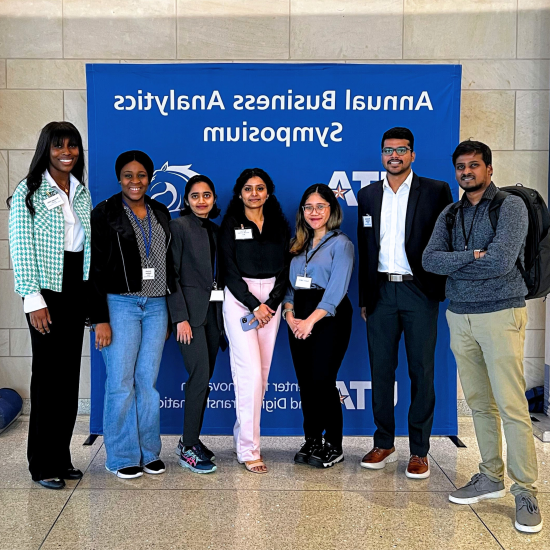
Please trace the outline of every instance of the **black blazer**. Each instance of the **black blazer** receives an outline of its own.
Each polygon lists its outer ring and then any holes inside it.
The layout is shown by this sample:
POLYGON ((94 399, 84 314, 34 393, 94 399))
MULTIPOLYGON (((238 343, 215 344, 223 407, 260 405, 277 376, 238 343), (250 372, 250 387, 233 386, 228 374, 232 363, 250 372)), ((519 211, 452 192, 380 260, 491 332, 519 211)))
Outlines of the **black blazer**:
MULTIPOLYGON (((89 281, 89 297, 90 321, 94 323, 109 322, 109 312, 106 297, 107 293, 118 294, 141 291, 142 285, 142 277, 141 258, 135 232, 124 210, 121 192, 96 205, 91 214, 91 263, 89 281)), ((168 294, 176 290, 174 270, 169 247, 171 236, 169 228, 170 214, 165 205, 145 195, 145 201, 166 233, 166 244, 167 254, 166 265, 168 294)))
MULTIPOLYGON (((214 280, 212 269, 209 238, 207 229, 203 227, 201 219, 192 213, 170 221, 170 230, 172 234, 171 247, 177 290, 169 296, 167 301, 170 312, 172 323, 188 321, 192 327, 200 326, 205 322, 210 300, 211 292, 214 280)), ((222 329, 222 302, 214 302, 217 308, 218 326, 222 329)), ((217 254, 218 244, 218 226, 210 221, 217 254)))
MULTIPOLYGON (((429 241, 437 219, 442 210, 453 201, 451 191, 447 182, 420 177, 414 172, 408 201, 405 226, 405 250, 414 278, 414 282, 428 298, 444 301, 445 295, 445 285, 446 277, 426 272, 422 266, 422 255, 429 241)), ((379 296, 380 280, 378 269, 380 242, 380 227, 383 192, 383 179, 361 189, 357 195, 358 205, 359 305, 366 308, 368 316, 374 310, 379 296), (372 216, 372 228, 363 227, 363 218, 366 214, 372 216)))

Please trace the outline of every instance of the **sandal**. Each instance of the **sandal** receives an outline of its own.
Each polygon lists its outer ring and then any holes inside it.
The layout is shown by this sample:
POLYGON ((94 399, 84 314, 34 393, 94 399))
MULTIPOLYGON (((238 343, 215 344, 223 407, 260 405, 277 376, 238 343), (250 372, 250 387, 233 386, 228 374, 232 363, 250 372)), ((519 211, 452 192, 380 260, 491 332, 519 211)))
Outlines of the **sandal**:
POLYGON ((257 470, 254 468, 265 467, 266 467, 264 462, 262 458, 259 459, 250 461, 245 461, 244 463, 246 470, 252 473, 259 474, 263 474, 267 473, 267 468, 264 470, 257 470))

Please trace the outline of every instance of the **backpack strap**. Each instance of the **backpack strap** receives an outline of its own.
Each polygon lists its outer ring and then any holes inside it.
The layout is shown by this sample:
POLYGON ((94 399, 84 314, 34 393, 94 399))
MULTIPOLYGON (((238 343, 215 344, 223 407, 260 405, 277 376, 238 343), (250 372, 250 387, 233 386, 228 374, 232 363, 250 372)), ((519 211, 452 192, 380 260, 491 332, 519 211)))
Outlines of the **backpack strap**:
POLYGON ((502 204, 506 198, 510 194, 506 192, 499 189, 496 194, 491 201, 489 208, 489 217, 492 228, 496 232, 500 211, 502 204))
POLYGON ((446 214, 445 220, 447 229, 452 243, 452 233, 454 226, 456 222, 456 216, 458 211, 460 207, 460 200, 459 202, 452 204, 446 214))
MULTIPOLYGON (((510 193, 500 190, 498 190, 496 194, 491 201, 489 208, 489 217, 492 228, 496 233, 496 230, 498 223, 500 211, 502 204, 506 198, 510 193)), ((522 276, 529 288, 530 288, 530 278, 518 257, 516 261, 516 265, 522 276)))

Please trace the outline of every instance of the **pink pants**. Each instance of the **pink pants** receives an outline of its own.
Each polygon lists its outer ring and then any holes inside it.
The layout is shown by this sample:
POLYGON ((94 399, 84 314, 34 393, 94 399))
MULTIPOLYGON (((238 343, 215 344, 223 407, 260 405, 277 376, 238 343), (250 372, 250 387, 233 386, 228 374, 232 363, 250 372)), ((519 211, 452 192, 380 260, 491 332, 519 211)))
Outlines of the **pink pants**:
MULTIPOLYGON (((281 317, 279 305, 276 313, 269 323, 263 328, 246 332, 242 330, 240 319, 250 313, 247 307, 237 300, 226 287, 223 310, 225 329, 229 341, 231 370, 236 399, 236 422, 234 428, 234 437, 237 456, 240 463, 260 459, 260 422, 263 400, 281 317)), ((267 279, 256 279, 242 278, 248 285, 249 291, 263 303, 267 300, 275 282, 275 277, 267 279)))

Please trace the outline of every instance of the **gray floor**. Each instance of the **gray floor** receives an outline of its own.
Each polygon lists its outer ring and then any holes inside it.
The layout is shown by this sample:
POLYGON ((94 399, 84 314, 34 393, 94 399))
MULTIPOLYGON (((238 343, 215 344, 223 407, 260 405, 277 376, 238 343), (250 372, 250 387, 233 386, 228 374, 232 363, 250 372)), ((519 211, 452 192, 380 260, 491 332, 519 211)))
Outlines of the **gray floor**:
MULTIPOLYGON (((88 434, 88 418, 80 416, 73 440, 73 463, 86 473, 80 482, 70 482, 64 491, 45 490, 30 480, 26 462, 27 419, 23 417, 0 437, 0 550, 39 549, 139 550, 144 549, 337 549, 395 549, 411 550, 460 549, 550 549, 550 526, 537 535, 520 534, 513 528, 514 508, 512 495, 497 501, 487 501, 470 507, 453 505, 447 499, 448 493, 466 482, 476 470, 479 456, 470 418, 460 419, 460 436, 468 448, 459 450, 448 438, 433 438, 431 454, 431 478, 421 481, 408 480, 404 475, 408 454, 406 439, 398 439, 399 461, 378 472, 361 469, 358 462, 372 444, 371 438, 345 438, 345 462, 329 470, 323 471, 292 464, 292 455, 302 440, 298 438, 262 438, 262 452, 270 471, 265 475, 250 474, 235 460, 230 437, 204 437, 205 442, 217 453, 219 470, 212 475, 197 475, 181 468, 174 453, 177 437, 163 437, 163 459, 167 464, 167 472, 160 476, 145 476, 136 480, 120 480, 104 469, 105 453, 101 437, 90 447, 81 446, 88 434)), ((540 466, 539 501, 544 515, 550 514, 550 445, 535 439, 540 466)))

